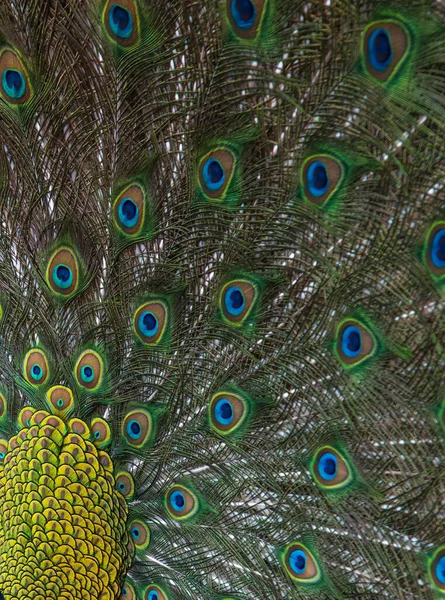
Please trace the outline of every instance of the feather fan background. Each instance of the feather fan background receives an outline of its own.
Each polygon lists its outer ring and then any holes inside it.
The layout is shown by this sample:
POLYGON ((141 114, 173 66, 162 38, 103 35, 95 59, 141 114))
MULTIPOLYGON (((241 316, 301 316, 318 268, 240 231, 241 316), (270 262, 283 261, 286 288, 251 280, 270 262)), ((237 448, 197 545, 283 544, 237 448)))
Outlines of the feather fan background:
POLYGON ((444 353, 445 223, 445 5, 442 1, 256 0, 108 0, 0 0, 0 336, 0 459, 0 590, 4 598, 199 599, 425 599, 445 597, 444 461, 445 425, 444 353), (115 487, 112 509, 105 509, 99 486, 84 483, 76 452, 62 459, 68 437, 92 459, 85 459, 115 487), (48 436, 50 456, 32 451, 35 436, 48 436), (64 505, 55 491, 72 485, 77 492, 64 505), (74 499, 87 497, 88 520, 74 499), (111 546, 117 558, 106 558, 111 546))

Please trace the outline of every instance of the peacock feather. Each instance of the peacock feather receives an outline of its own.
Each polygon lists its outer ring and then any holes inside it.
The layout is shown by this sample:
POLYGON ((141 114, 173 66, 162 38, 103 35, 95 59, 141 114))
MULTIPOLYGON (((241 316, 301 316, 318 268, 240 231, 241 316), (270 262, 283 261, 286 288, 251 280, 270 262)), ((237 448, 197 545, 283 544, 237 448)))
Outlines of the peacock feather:
POLYGON ((442 0, 165 0, 0 0, 0 600, 300 600, 445 600, 444 452, 445 447, 445 9, 442 0))

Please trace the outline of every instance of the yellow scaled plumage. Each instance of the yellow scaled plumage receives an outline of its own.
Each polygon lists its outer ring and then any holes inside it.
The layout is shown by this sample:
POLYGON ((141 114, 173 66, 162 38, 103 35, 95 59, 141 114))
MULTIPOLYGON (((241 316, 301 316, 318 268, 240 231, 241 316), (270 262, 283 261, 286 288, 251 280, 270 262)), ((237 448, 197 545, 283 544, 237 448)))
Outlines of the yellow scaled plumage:
POLYGON ((110 458, 90 441, 90 433, 86 423, 81 434, 72 432, 61 418, 38 410, 29 418, 29 425, 8 441, 3 462, 0 467, 0 590, 10 599, 33 598, 37 600, 58 599, 111 600, 119 596, 122 579, 132 559, 133 547, 127 532, 126 522, 128 510, 123 496, 116 490, 110 458))

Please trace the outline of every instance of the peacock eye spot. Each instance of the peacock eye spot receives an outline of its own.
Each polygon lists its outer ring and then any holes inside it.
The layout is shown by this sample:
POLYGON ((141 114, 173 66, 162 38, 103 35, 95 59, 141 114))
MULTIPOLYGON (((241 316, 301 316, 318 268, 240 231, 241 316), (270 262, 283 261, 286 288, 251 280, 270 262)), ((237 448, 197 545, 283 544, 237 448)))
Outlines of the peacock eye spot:
POLYGON ((138 529, 139 528, 134 527, 132 530, 132 536, 137 539, 138 538, 140 537, 140 533, 138 529))
POLYGON ((220 423, 224 425, 228 425, 232 422, 234 413, 232 405, 229 400, 225 399, 220 399, 217 403, 215 407, 215 414, 216 420, 220 423))
POLYGON ((337 459, 332 453, 327 453, 322 456, 319 463, 319 471, 322 478, 327 480, 331 480, 336 477, 337 469, 337 459))
POLYGON ((159 327, 158 319, 153 312, 149 311, 144 311, 139 318, 139 328, 143 335, 147 337, 151 337, 155 336, 158 331, 159 327))
POLYGON ((73 276, 71 269, 67 266, 63 264, 59 264, 54 268, 53 273, 54 279, 56 283, 60 288, 64 289, 68 288, 72 284, 73 276))
POLYGON ((111 8, 109 14, 109 23, 111 29, 115 35, 121 38, 128 38, 131 36, 133 29, 133 20, 131 14, 127 9, 122 6, 118 4, 114 4, 111 8))
POLYGON ((5 69, 3 76, 3 86, 5 91, 11 98, 20 99, 25 94, 26 90, 26 85, 25 80, 22 74, 18 71, 14 69, 5 69))
POLYGON ((101 436, 100 431, 96 431, 94 434, 95 439, 99 439, 101 436))
POLYGON ((371 63, 373 68, 378 71, 382 71, 386 70, 391 61, 393 54, 390 37, 387 31, 382 28, 380 28, 373 31, 369 37, 368 46, 368 51, 371 63))
POLYGON ((121 222, 124 226, 129 228, 134 227, 138 220, 139 214, 139 209, 136 203, 130 198, 125 198, 120 202, 118 212, 119 218, 121 222))
POLYGON ((88 383, 92 381, 93 381, 95 373, 94 374, 94 370, 90 365, 86 365, 81 368, 81 375, 82 381, 88 383))
POLYGON ((64 282, 68 281, 71 273, 69 268, 63 265, 59 265, 56 269, 56 274, 59 279, 64 282))
POLYGON ((119 491, 125 491, 126 485, 125 487, 125 483, 121 482, 119 482, 118 487, 119 491))
POLYGON ((122 594, 123 596, 127 596, 127 590, 126 586, 123 586, 122 590, 122 594))
POLYGON ((32 368, 32 373, 34 377, 34 378, 39 379, 42 375, 42 368, 38 365, 34 365, 32 368))
POLYGON ((445 585, 445 556, 442 556, 437 563, 435 569, 435 573, 438 580, 441 584, 445 585))
POLYGON ((226 308, 229 313, 233 315, 239 315, 242 311, 244 307, 245 303, 245 299, 243 294, 241 290, 237 287, 232 287, 227 291, 225 301, 226 308))
MULTIPOLYGON (((5 454, 4 452, 0 452, 0 460, 3 460, 5 458, 5 454)), ((0 596, 0 600, 1 600, 1 598, 0 596)), ((1 596, 1 593, 0 595, 1 596)))
POLYGON ((299 574, 303 573, 306 567, 307 560, 305 552, 301 550, 294 550, 291 554, 290 558, 290 562, 291 566, 295 572, 299 574))
POLYGON ((342 349, 345 355, 352 358, 360 354, 362 346, 362 338, 360 330, 354 326, 349 326, 343 331, 342 342, 342 349))
POLYGON ((226 176, 223 167, 218 159, 212 157, 207 160, 204 164, 203 171, 203 179, 205 184, 207 188, 213 192, 218 191, 223 185, 225 181, 226 176))
POLYGON ((256 8, 252 0, 232 0, 231 5, 231 11, 232 17, 239 28, 245 29, 249 29, 253 24, 255 20, 256 16, 256 8))
POLYGON ((320 161, 314 161, 310 166, 307 173, 308 185, 309 192, 314 196, 317 197, 321 196, 325 194, 329 186, 329 178, 327 169, 324 163, 320 161))
POLYGON ((178 491, 175 491, 171 496, 170 500, 173 507, 176 511, 181 511, 184 509, 186 502, 185 503, 185 498, 182 492, 178 491))
POLYGON ((432 241, 430 255, 431 253, 431 259, 434 265, 438 268, 445 268, 445 228, 437 231, 433 237, 432 241))
POLYGON ((137 439, 140 435, 142 430, 140 425, 137 420, 132 420, 128 422, 127 427, 127 432, 129 436, 133 439, 137 439))
POLYGON ((152 313, 148 313, 144 315, 143 319, 143 323, 147 331, 152 331, 156 326, 157 321, 153 314, 152 313))

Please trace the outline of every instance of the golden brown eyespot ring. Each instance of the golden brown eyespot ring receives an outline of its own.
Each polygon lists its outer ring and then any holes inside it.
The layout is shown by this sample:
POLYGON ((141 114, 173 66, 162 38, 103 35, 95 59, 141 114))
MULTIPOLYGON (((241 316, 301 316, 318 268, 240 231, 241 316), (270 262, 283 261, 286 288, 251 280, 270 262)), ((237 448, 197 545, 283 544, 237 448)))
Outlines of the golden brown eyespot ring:
POLYGON ((286 570, 292 579, 301 582, 314 583, 320 579, 321 574, 316 561, 314 557, 307 547, 301 543, 291 543, 285 550, 283 560, 286 570))
POLYGON ((339 358, 346 368, 357 365, 367 359, 374 355, 377 349, 377 343, 375 337, 367 327, 355 319, 347 319, 341 323, 337 331, 336 351, 339 358))
POLYGON ((106 31, 110 38, 124 48, 128 48, 136 44, 140 38, 140 28, 138 10, 135 0, 108 0, 105 6, 102 16, 103 21, 106 31))
POLYGON ((49 373, 48 362, 45 353, 41 350, 36 348, 29 351, 26 355, 24 361, 24 376, 27 382, 36 386, 46 383, 49 373))
POLYGON ((257 290, 249 281, 239 279, 229 282, 222 289, 220 300, 220 306, 223 318, 228 323, 237 326, 241 325, 251 311, 255 302, 257 294, 257 290))
POLYGON ((3 439, 0 439, 0 461, 1 463, 4 459, 8 451, 8 441, 3 439))
POLYGON ((144 593, 144 600, 169 600, 165 592, 158 585, 152 584, 147 587, 144 593))
POLYGON ((122 591, 120 596, 120 600, 137 600, 137 597, 134 586, 126 579, 122 588, 122 591))
POLYGON ((301 176, 301 181, 305 198, 314 204, 321 206, 327 202, 339 188, 344 177, 344 169, 342 163, 334 157, 326 154, 318 154, 310 157, 304 161, 301 176))
POLYGON ((377 80, 381 82, 385 82, 391 78, 395 73, 402 63, 403 59, 406 57, 410 42, 409 36, 403 25, 399 22, 391 20, 373 22, 365 29, 362 49, 365 66, 369 74, 377 80))
POLYGON ((264 10, 267 0, 226 0, 226 6, 227 16, 234 33, 239 37, 245 40, 252 40, 256 38, 259 32, 264 10))
POLYGON ((319 485, 325 488, 337 488, 345 486, 351 481, 352 477, 350 469, 345 460, 337 450, 329 446, 325 446, 318 450, 315 456, 313 466, 313 474, 319 485))
POLYGON ((428 233, 426 241, 425 260, 433 275, 438 278, 441 278, 445 276, 445 222, 436 222, 428 233))
POLYGON ((131 500, 134 496, 135 486, 133 478, 131 474, 125 471, 121 471, 116 475, 115 482, 115 487, 127 500, 131 500))
POLYGON ((111 440, 111 430, 110 426, 107 421, 98 417, 93 419, 91 423, 91 431, 94 443, 98 448, 102 448, 107 446, 111 440))
POLYGON ((147 302, 139 307, 134 314, 134 330, 143 343, 150 345, 154 345, 160 342, 167 326, 167 306, 163 301, 156 301, 147 302))
POLYGON ((103 362, 101 356, 96 352, 92 350, 85 350, 79 357, 76 363, 75 370, 75 374, 77 382, 80 386, 91 391, 97 389, 101 384, 103 376, 103 362))
POLYGON ((167 510, 174 519, 179 520, 190 518, 198 511, 199 505, 198 499, 192 491, 181 485, 175 485, 167 492, 166 503, 167 510))
POLYGON ((69 412, 73 408, 74 404, 74 399, 72 391, 68 387, 57 385, 50 388, 47 393, 47 398, 48 404, 51 410, 58 414, 65 414, 69 412))
POLYGON ((150 530, 147 524, 140 520, 136 519, 130 523, 130 534, 133 541, 134 545, 137 550, 141 551, 145 550, 148 546, 150 542, 150 530))
POLYGON ((139 448, 143 446, 149 438, 152 431, 152 417, 149 411, 140 409, 130 411, 126 416, 123 422, 123 435, 128 444, 139 448))
POLYGON ((46 279, 47 283, 54 293, 60 296, 66 297, 72 294, 77 290, 79 277, 79 270, 78 261, 73 251, 67 247, 61 247, 53 253, 48 263, 46 274, 46 279))
POLYGON ((143 189, 137 183, 129 186, 119 194, 114 203, 113 210, 114 219, 117 227, 124 233, 131 236, 137 235, 140 231, 144 220, 145 198, 143 189))
POLYGON ((29 101, 32 95, 32 90, 28 75, 23 65, 21 60, 16 52, 10 48, 3 48, 0 52, 0 88, 2 97, 9 105, 22 105, 29 101))
POLYGON ((429 573, 434 587, 441 592, 445 592, 445 546, 440 546, 434 553, 432 558, 429 562, 429 573))
POLYGON ((202 158, 199 165, 199 180, 202 190, 207 197, 214 200, 219 200, 223 198, 232 178, 235 161, 235 157, 230 151, 223 149, 219 149, 208 153, 202 158))
POLYGON ((209 406, 209 417, 212 428, 222 435, 226 435, 235 431, 243 422, 247 414, 247 409, 245 400, 240 396, 236 394, 227 392, 219 392, 213 396, 209 406))

